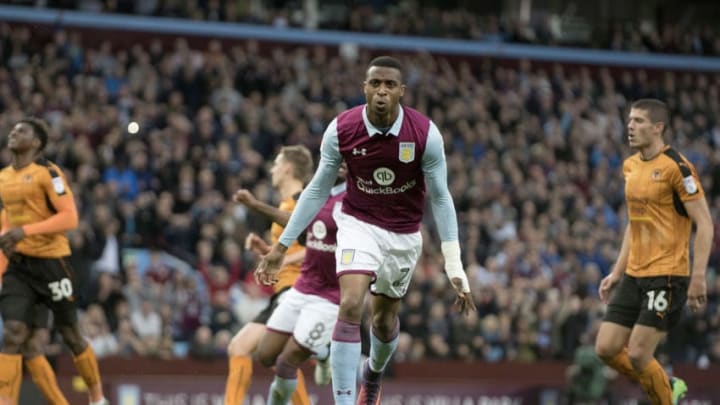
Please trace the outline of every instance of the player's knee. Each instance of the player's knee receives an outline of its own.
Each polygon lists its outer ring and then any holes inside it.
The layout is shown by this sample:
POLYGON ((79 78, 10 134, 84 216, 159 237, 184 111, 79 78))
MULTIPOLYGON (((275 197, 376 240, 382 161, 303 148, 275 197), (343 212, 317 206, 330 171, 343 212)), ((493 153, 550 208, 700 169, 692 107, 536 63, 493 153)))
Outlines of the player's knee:
POLYGON ((69 348, 73 355, 77 356, 81 354, 87 349, 88 345, 86 341, 81 338, 80 339, 70 340, 66 341, 66 344, 69 348))
POLYGON ((648 351, 645 347, 639 346, 633 346, 631 345, 628 349, 628 357, 633 368, 637 372, 643 371, 653 356, 653 353, 648 351))
POLYGON ((31 345, 24 345, 22 348, 21 353, 24 359, 28 360, 44 354, 41 348, 31 345))
POLYGON ((338 315, 340 319, 353 322, 361 322, 364 300, 364 295, 352 294, 345 294, 341 298, 338 315))
POLYGON ((227 350, 228 356, 232 357, 239 356, 247 356, 251 353, 247 348, 248 345, 245 343, 241 332, 233 336, 233 337, 228 345, 227 350))
POLYGON ((362 318, 362 308, 354 307, 344 307, 346 308, 341 307, 338 313, 338 318, 348 322, 359 323, 362 318))
POLYGON ((4 323, 3 340, 3 352, 8 353, 19 353, 21 350, 23 345, 29 337, 29 332, 28 328, 23 322, 9 320, 4 323))
POLYGON ((227 347, 227 355, 230 357, 236 356, 237 349, 236 348, 237 344, 236 339, 237 341, 237 336, 234 336, 230 341, 227 347))
POLYGON ((22 354, 24 358, 29 359, 33 358, 40 355, 44 353, 43 347, 45 346, 47 342, 46 335, 40 335, 35 332, 32 337, 25 342, 22 347, 22 354))
POLYGON ((64 342, 68 347, 73 354, 77 356, 83 352, 87 347, 87 343, 80 333, 78 328, 75 326, 62 326, 58 328, 64 342))
POLYGON ((595 350, 598 357, 605 362, 609 361, 617 355, 622 349, 622 347, 618 347, 605 341, 597 340, 595 344, 595 350))
POLYGON ((391 337, 397 334, 397 330, 399 323, 398 317, 396 313, 375 312, 372 317, 372 323, 373 331, 379 336, 386 336, 391 337))
POLYGON ((276 357, 270 354, 263 351, 258 351, 256 357, 257 361, 264 367, 268 368, 272 367, 275 363, 276 361, 276 357))

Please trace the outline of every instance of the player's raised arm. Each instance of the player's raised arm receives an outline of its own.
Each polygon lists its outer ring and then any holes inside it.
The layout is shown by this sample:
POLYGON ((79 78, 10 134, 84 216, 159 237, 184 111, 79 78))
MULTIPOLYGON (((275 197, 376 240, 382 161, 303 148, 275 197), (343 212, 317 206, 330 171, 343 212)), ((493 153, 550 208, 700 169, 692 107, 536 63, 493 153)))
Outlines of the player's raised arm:
POLYGON ((294 210, 277 244, 273 246, 270 252, 262 258, 255 273, 257 281, 268 285, 273 282, 274 275, 279 269, 284 255, 287 248, 305 229, 316 215, 328 197, 331 189, 337 177, 337 173, 342 161, 342 157, 339 151, 337 133, 336 120, 333 120, 328 126, 323 136, 320 161, 317 169, 311 181, 302 193, 294 210))
POLYGON ((422 162, 422 166, 426 179, 433 214, 439 233, 441 241, 441 248, 445 261, 445 271, 458 295, 456 303, 462 313, 467 313, 476 308, 471 294, 468 280, 462 263, 459 243, 457 219, 455 208, 447 183, 447 168, 442 137, 434 122, 430 123, 426 147, 422 162))
POLYGON ((291 214, 291 212, 283 210, 261 201, 256 198, 255 197, 250 190, 244 189, 239 189, 233 196, 233 202, 243 204, 250 209, 263 215, 272 221, 282 226, 286 226, 291 214))

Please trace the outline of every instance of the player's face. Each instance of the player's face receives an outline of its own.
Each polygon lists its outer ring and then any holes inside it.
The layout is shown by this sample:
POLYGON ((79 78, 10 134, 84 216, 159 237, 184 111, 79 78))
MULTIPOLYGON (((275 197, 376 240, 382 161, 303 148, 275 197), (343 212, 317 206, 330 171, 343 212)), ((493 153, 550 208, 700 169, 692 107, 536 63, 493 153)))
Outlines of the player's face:
POLYGON ((39 147, 39 140, 35 135, 33 128, 27 123, 23 122, 16 124, 10 132, 8 138, 8 148, 14 152, 19 152, 29 150, 29 149, 39 147))
POLYGON ((272 185, 277 188, 282 182, 285 177, 288 176, 292 169, 290 163, 285 160, 281 152, 276 158, 270 170, 272 185))
POLYGON ((371 112, 380 116, 385 116, 390 114, 395 111, 401 97, 403 96, 405 88, 401 81, 401 74, 398 69, 387 67, 372 66, 368 69, 366 79, 364 82, 364 91, 367 103, 371 112))
POLYGON ((633 148, 640 149, 648 146, 661 134, 663 125, 662 123, 652 123, 648 115, 648 111, 640 109, 631 109, 628 119, 628 138, 629 146, 633 148))

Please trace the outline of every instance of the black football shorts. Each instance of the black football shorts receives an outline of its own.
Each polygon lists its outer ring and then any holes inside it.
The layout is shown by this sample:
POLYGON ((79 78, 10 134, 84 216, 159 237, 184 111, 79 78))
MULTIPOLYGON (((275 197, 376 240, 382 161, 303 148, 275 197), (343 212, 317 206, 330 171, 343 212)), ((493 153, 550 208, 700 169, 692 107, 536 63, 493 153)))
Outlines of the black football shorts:
POLYGON ((53 312, 56 325, 74 325, 77 321, 77 300, 76 287, 73 271, 66 257, 60 258, 40 258, 27 256, 15 253, 9 260, 7 270, 3 275, 3 286, 0 292, 0 310, 4 320, 14 320, 21 321, 30 327, 47 326, 47 311, 43 315, 41 305, 53 312))
POLYGON ((687 291, 690 277, 676 276, 635 277, 625 274, 614 290, 605 317, 605 321, 616 323, 631 328, 636 324, 654 327, 659 330, 667 331, 677 324, 681 317, 683 308, 687 299, 687 291))

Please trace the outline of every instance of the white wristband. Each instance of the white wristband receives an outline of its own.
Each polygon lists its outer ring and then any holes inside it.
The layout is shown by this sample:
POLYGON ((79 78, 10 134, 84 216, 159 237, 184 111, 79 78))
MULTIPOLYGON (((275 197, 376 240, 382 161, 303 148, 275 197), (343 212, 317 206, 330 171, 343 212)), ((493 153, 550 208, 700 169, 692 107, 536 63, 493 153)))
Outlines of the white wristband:
POLYGON ((468 293, 470 292, 469 283, 461 261, 461 253, 459 243, 458 241, 443 241, 441 244, 441 250, 445 260, 445 271, 448 278, 452 281, 453 278, 460 278, 462 282, 462 288, 463 292, 468 293))

